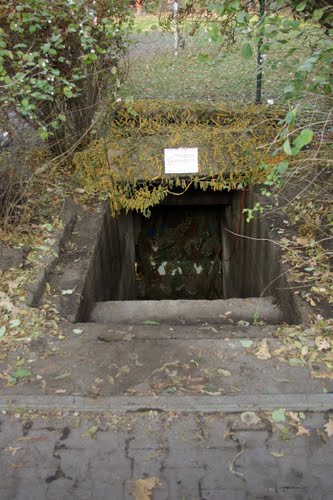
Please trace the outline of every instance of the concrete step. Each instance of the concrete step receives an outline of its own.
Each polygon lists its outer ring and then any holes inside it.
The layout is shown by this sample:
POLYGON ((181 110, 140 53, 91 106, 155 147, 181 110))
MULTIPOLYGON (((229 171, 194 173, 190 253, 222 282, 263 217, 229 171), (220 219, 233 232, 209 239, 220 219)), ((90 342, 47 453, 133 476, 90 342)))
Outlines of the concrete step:
POLYGON ((170 300, 150 301, 146 300, 138 301, 109 301, 97 303, 91 313, 89 321, 99 323, 106 323, 110 322, 132 324, 142 324, 148 320, 171 324, 184 324, 193 325, 204 322, 223 324, 242 322, 248 322, 252 324, 261 321, 268 324, 275 324, 283 322, 283 313, 271 296, 261 298, 237 298, 225 300, 170 300))
MULTIPOLYGON (((146 326, 146 336, 143 327, 120 326, 105 324, 65 324, 61 338, 41 337, 30 345, 29 366, 32 373, 29 381, 13 386, 2 386, 1 395, 72 395, 85 397, 144 396, 199 396, 206 399, 215 396, 265 395, 284 394, 322 394, 323 390, 331 392, 333 388, 333 380, 313 377, 313 372, 308 365, 293 366, 287 360, 297 357, 297 349, 285 345, 272 326, 257 328, 264 337, 239 337, 238 327, 221 327, 222 338, 212 330, 202 330, 193 326, 192 338, 184 337, 190 334, 189 327, 146 326), (268 359, 260 359, 259 349, 263 350, 263 339, 268 359), (175 331, 179 338, 168 338, 168 330, 173 336, 175 331)), ((13 354, 13 362, 17 363, 17 356, 26 356, 24 351, 16 350, 13 354)), ((320 374, 326 367, 317 365, 315 375, 320 374)), ((255 334, 254 327, 248 327, 249 333, 255 334)))
POLYGON ((183 340, 218 339, 233 339, 237 338, 244 339, 253 339, 274 338, 278 338, 278 325, 251 325, 244 322, 240 324, 225 324, 205 323, 194 325, 179 325, 161 324, 145 325, 143 324, 133 325, 121 323, 77 323, 77 328, 81 329, 84 331, 90 331, 93 336, 104 342, 119 342, 133 340, 137 341, 158 340, 183 340))
MULTIPOLYGON (((221 426, 222 412, 229 420, 230 414, 248 411, 272 411, 278 408, 282 408, 287 411, 297 411, 322 412, 331 411, 333 403, 333 394, 300 394, 275 394, 269 395, 255 394, 231 396, 165 396, 117 396, 93 398, 79 396, 17 395, 8 396, 0 395, 0 411, 9 411, 15 408, 45 412, 80 412, 80 414, 103 414, 132 413, 145 412, 180 412, 186 415, 191 413, 210 414, 217 414, 221 426)), ((242 431, 245 424, 240 424, 242 431)), ((151 432, 150 425, 147 432, 151 432)), ((221 432, 217 438, 221 439, 221 432)), ((259 428, 254 430, 263 430, 259 428)))

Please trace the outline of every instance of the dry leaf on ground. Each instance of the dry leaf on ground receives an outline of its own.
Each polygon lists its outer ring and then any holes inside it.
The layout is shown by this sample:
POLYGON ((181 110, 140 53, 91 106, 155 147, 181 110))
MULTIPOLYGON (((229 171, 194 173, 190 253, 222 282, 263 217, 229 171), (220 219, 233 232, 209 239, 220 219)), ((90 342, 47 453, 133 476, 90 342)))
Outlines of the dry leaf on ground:
POLYGON ((130 368, 126 365, 125 365, 120 368, 115 376, 115 378, 118 378, 124 375, 126 375, 130 372, 130 368))
POLYGON ((248 425, 254 425, 258 424, 261 420, 261 418, 257 416, 254 412, 243 412, 240 417, 242 421, 243 422, 248 425))
POLYGON ((330 419, 324 426, 325 429, 328 436, 328 437, 332 437, 333 435, 333 419, 330 419))
POLYGON ((298 414, 298 413, 292 411, 288 411, 290 412, 287 412, 287 415, 293 420, 298 423, 300 422, 300 418, 298 414))
POLYGON ((325 372, 319 372, 311 371, 311 377, 314 379, 326 379, 333 380, 333 373, 325 372))
POLYGON ((15 456, 16 452, 22 449, 22 447, 12 447, 10 446, 6 448, 3 450, 9 453, 13 456, 15 456))
POLYGON ((271 353, 270 355, 267 339, 263 339, 260 344, 259 343, 258 349, 255 354, 258 359, 265 360, 271 358, 271 353))
POLYGON ((136 500, 151 500, 152 490, 161 484, 159 479, 156 477, 150 477, 152 478, 140 479, 133 482, 133 486, 132 493, 135 499, 136 500))
POLYGON ((298 428, 297 434, 295 435, 299 436, 306 435, 306 436, 310 436, 310 430, 303 426, 304 425, 299 425, 298 428))

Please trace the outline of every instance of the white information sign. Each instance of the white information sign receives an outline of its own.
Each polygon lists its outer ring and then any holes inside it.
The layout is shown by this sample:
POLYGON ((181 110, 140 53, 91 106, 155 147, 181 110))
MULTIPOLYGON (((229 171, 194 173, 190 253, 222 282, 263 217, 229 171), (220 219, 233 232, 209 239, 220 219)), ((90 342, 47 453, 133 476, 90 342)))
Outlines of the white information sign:
POLYGON ((198 173, 198 148, 176 148, 174 149, 165 149, 165 174, 190 173, 198 173))

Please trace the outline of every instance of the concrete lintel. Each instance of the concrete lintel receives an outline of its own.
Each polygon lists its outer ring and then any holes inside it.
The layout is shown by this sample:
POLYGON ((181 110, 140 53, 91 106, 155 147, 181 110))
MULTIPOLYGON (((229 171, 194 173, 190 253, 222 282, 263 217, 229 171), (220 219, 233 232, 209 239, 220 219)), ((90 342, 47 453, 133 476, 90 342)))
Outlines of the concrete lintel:
POLYGON ((79 396, 30 396, 16 395, 0 396, 0 410, 13 411, 17 408, 38 411, 53 411, 58 410, 84 412, 103 412, 124 413, 148 411, 153 410, 167 412, 171 411, 176 412, 192 413, 196 412, 205 413, 237 413, 245 411, 271 411, 278 408, 283 408, 287 410, 317 412, 333 410, 333 394, 278 394, 276 395, 251 395, 229 396, 162 396, 158 397, 144 396, 118 396, 93 399, 79 396))
POLYGON ((211 191, 205 192, 199 189, 193 192, 188 192, 184 195, 181 196, 169 195, 163 200, 161 201, 160 205, 165 206, 203 206, 230 205, 232 201, 232 197, 233 193, 225 191, 211 191))

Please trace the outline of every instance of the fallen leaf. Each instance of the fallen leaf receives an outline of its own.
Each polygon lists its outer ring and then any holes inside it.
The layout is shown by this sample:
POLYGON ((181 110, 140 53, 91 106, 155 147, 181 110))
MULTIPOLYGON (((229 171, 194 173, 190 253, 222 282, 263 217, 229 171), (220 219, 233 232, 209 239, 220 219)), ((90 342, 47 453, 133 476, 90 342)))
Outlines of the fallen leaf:
POLYGON ((72 375, 71 374, 70 372, 64 372, 53 378, 53 380, 58 380, 62 379, 67 378, 72 375))
POLYGON ((271 455, 276 458, 280 458, 284 456, 284 453, 282 452, 270 452, 271 455))
POLYGON ((84 330, 79 328, 76 328, 72 330, 74 334, 75 334, 79 335, 83 333, 84 330))
POLYGON ((299 425, 298 428, 297 434, 295 435, 301 436, 303 435, 310 436, 310 432, 309 429, 308 429, 302 425, 299 425))
POLYGON ((272 412, 272 420, 277 423, 281 422, 285 422, 286 418, 285 417, 285 410, 282 408, 278 409, 277 409, 272 412))
POLYGON ((220 391, 218 391, 214 392, 206 390, 204 390, 200 391, 204 393, 212 396, 220 395, 224 394, 220 391))
POLYGON ((95 439, 97 431, 98 431, 99 427, 98 425, 95 425, 91 427, 81 435, 85 436, 83 437, 88 437, 92 439, 95 439))
POLYGON ((333 436, 333 420, 331 417, 328 422, 324 426, 326 432, 329 438, 333 436))
POLYGON ((321 351, 330 349, 330 341, 329 343, 326 339, 322 339, 318 344, 318 350, 321 351))
POLYGON ((64 289, 66 290, 61 290, 61 294, 64 295, 70 295, 74 293, 75 289, 64 289))
POLYGON ((3 450, 9 453, 13 456, 15 456, 16 452, 22 449, 22 447, 8 447, 3 450))
POLYGON ((298 423, 300 422, 300 418, 298 414, 298 413, 292 411, 288 411, 290 412, 287 412, 287 415, 293 420, 298 423))
POLYGON ((18 380, 31 376, 31 370, 27 368, 22 367, 18 367, 11 375, 17 380, 18 380))
POLYGON ((290 358, 288 361, 289 365, 292 366, 304 366, 305 362, 305 361, 299 358, 290 358))
POLYGON ((25 436, 18 438, 19 441, 32 442, 36 442, 43 441, 49 439, 49 436, 45 434, 37 436, 25 436))
POLYGON ((130 332, 126 334, 125 334, 122 339, 122 340, 127 341, 131 341, 134 337, 135 336, 134 333, 130 333, 130 332))
POLYGON ((158 372, 161 372, 165 370, 169 367, 174 366, 176 366, 181 362, 178 360, 172 362, 168 362, 161 366, 160 368, 153 370, 152 374, 154 374, 158 372))
POLYGON ((228 377, 232 375, 232 373, 230 371, 223 369, 220 368, 216 371, 220 374, 226 377, 228 377))
POLYGON ((157 450, 149 455, 144 459, 145 463, 147 461, 149 461, 161 455, 163 455, 164 451, 163 449, 158 449, 160 450, 157 450))
POLYGON ((2 326, 0 329, 0 339, 2 336, 3 338, 6 333, 6 326, 2 326))
POLYGON ((309 346, 307 345, 306 345, 302 347, 301 351, 301 355, 303 356, 307 355, 309 350, 309 346))
POLYGON ((258 349, 255 354, 258 359, 265 360, 266 360, 272 357, 271 356, 269 350, 267 339, 263 339, 261 343, 259 345, 258 349))
POLYGON ((312 371, 311 373, 311 377, 314 379, 326 379, 333 380, 333 373, 324 372, 320 372, 312 371))
POLYGON ((136 500, 150 500, 152 495, 152 490, 157 487, 161 484, 159 479, 156 477, 150 477, 152 478, 140 479, 133 482, 133 486, 132 493, 135 499, 136 500))
POLYGON ((129 373, 130 372, 130 368, 126 365, 120 368, 115 376, 115 378, 118 378, 129 373))
POLYGON ((242 346, 246 348, 250 348, 253 344, 253 341, 248 339, 244 339, 246 340, 241 340, 240 342, 242 346))
POLYGON ((292 381, 288 379, 281 379, 272 377, 272 381, 273 380, 279 383, 289 383, 292 381))
POLYGON ((160 325, 160 323, 154 320, 145 320, 144 323, 144 325, 148 325, 152 326, 156 325, 160 325))
POLYGON ((75 421, 74 422, 74 427, 76 428, 80 428, 81 424, 81 419, 80 417, 76 417, 75 421))
POLYGON ((248 425, 254 425, 258 424, 261 420, 261 418, 257 416, 254 412, 244 412, 240 415, 241 421, 248 425))
POLYGON ((10 328, 15 328, 21 325, 21 320, 19 319, 14 319, 9 322, 10 326, 10 328))

